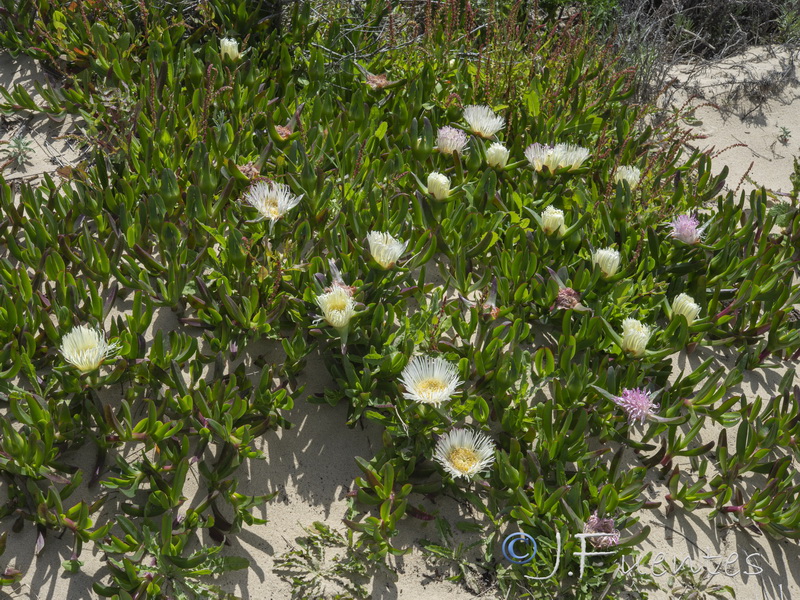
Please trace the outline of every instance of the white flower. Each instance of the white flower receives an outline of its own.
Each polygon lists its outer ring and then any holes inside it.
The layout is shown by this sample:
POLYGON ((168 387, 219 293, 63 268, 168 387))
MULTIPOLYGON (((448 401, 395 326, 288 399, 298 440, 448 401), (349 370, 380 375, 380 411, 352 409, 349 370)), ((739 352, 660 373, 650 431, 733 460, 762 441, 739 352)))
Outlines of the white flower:
POLYGON ((525 150, 525 155, 527 159, 536 172, 540 172, 546 166, 549 171, 554 171, 558 166, 558 158, 554 153, 554 147, 534 143, 525 150))
POLYGON ((108 344, 102 331, 85 325, 81 325, 73 328, 68 334, 63 337, 60 351, 65 360, 83 372, 89 372, 98 368, 106 358, 111 357, 119 348, 119 343, 108 344))
POLYGON ((467 136, 462 130, 447 126, 439 129, 437 135, 437 148, 440 153, 450 155, 457 153, 461 156, 468 142, 467 136))
POLYGON ((323 317, 328 324, 337 329, 343 329, 347 327, 350 321, 355 314, 355 303, 348 288, 338 285, 334 285, 330 291, 317 296, 316 301, 323 313, 323 317))
POLYGON ((403 395, 406 399, 427 404, 438 405, 448 401, 461 383, 456 366, 442 358, 421 357, 417 356, 411 359, 402 372, 400 379, 406 390, 403 395))
POLYGON ((563 234, 565 230, 565 223, 563 211, 552 206, 548 206, 542 213, 542 226, 543 230, 547 235, 551 235, 556 232, 563 234))
POLYGON ((437 442, 434 452, 434 459, 454 478, 460 477, 469 478, 492 466, 494 462, 494 445, 491 439, 485 434, 465 429, 453 429, 445 435, 437 442))
POLYGON ((510 153, 508 149, 501 143, 495 142, 487 149, 486 154, 487 163, 490 167, 503 169, 507 164, 510 153))
POLYGON ((622 328, 623 328, 621 347, 623 351, 637 357, 644 355, 648 341, 651 335, 651 331, 648 326, 633 318, 627 318, 623 320, 622 328))
POLYGON ((427 183, 428 193, 434 197, 437 200, 441 201, 447 199, 450 193, 450 179, 443 174, 437 172, 433 172, 429 174, 427 183))
POLYGON ((615 182, 627 181, 628 184, 632 192, 638 185, 641 177, 641 173, 640 169, 634 166, 620 166, 617 170, 614 177, 615 182))
POLYGON ((605 277, 612 277, 618 270, 620 262, 620 253, 613 248, 597 249, 592 256, 592 261, 599 266, 602 272, 605 277))
POLYGON ((371 231, 367 237, 372 257, 379 265, 385 269, 389 269, 393 267, 405 250, 408 242, 402 242, 396 239, 390 234, 386 232, 371 231))
POLYGON ((590 153, 588 149, 572 144, 557 144, 554 146, 548 146, 535 143, 526 149, 525 156, 535 171, 540 172, 545 166, 551 172, 558 168, 566 168, 570 170, 578 169, 583 163, 589 157, 590 153))
POLYGON ((230 38, 224 38, 220 40, 220 54, 223 59, 228 58, 233 61, 237 60, 240 56, 238 41, 230 38))
POLYGON ((573 144, 556 144, 554 151, 558 159, 558 166, 561 168, 566 168, 573 170, 580 168, 585 161, 589 158, 591 152, 587 149, 573 144))
POLYGON ((475 134, 485 138, 491 138, 505 126, 505 120, 502 116, 496 115, 492 109, 488 106, 470 105, 465 108, 463 114, 464 120, 468 123, 471 130, 475 134))
POLYGON ((290 188, 284 184, 260 181, 249 188, 243 199, 258 211, 261 219, 268 219, 273 224, 299 203, 302 197, 292 195, 290 188))
POLYGON ((701 311, 701 307, 696 303, 692 297, 684 293, 682 293, 675 297, 672 303, 672 307, 673 315, 683 315, 686 319, 688 324, 691 325, 697 317, 701 311))

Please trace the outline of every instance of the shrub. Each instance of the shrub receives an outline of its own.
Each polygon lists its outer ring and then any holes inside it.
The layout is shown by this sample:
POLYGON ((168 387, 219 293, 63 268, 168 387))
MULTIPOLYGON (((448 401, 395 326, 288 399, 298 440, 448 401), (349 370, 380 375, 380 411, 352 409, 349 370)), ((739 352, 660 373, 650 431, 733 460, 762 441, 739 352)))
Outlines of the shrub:
POLYGON ((356 533, 353 551, 371 561, 402 552, 394 535, 412 519, 431 520, 436 510, 426 499, 447 492, 477 511, 485 555, 490 557, 509 529, 520 528, 540 541, 538 560, 518 569, 492 568, 500 588, 588 597, 606 584, 615 564, 594 561, 581 581, 573 577, 582 532, 603 526, 604 543, 627 555, 649 531, 637 525, 642 510, 657 506, 643 495, 649 472, 660 468, 670 509, 708 507, 710 519, 751 524, 774 536, 798 536, 797 481, 790 465, 796 452, 797 408, 790 370, 773 398, 749 398, 734 393, 745 372, 799 355, 800 333, 790 315, 800 295, 795 279, 800 218, 777 222, 762 192, 720 195, 726 172, 713 176, 709 156, 681 150, 688 135, 671 120, 648 128, 651 107, 631 104, 634 76, 577 16, 564 23, 532 21, 517 5, 492 12, 450 2, 421 14, 375 1, 335 9, 335 18, 314 20, 309 3, 295 3, 280 28, 248 12, 248 3, 210 1, 187 12, 153 4, 31 5, 27 12, 4 0, 2 44, 49 62, 65 75, 62 89, 43 88, 39 105, 21 88, 3 91, 2 110, 79 116, 94 150, 92 162, 13 194, 8 184, 0 187, 2 373, 7 401, 0 460, 11 498, 0 514, 16 514, 45 530, 73 532, 75 569, 82 544, 93 541, 113 559, 109 581, 94 585, 98 594, 206 592, 196 578, 221 568, 213 547, 190 552, 192 536, 204 528, 217 543, 258 520, 250 510, 271 498, 238 493, 238 466, 261 455, 254 440, 287 423, 308 353, 319 350, 336 383, 317 401, 348 404, 348 426, 369 418, 383 428, 383 446, 371 457, 359 457, 347 526, 356 533), (83 374, 59 355, 63 336, 77 324, 106 325, 105 365, 83 374), (63 452, 92 443, 99 459, 89 471, 65 466, 63 452), (199 501, 179 516, 187 471, 197 463, 202 483, 199 501), (104 489, 100 501, 64 506, 84 475, 104 489), (680 351, 711 355, 694 368, 678 373, 670 358, 680 351), (399 247, 378 257, 369 233, 388 232, 399 247), (97 527, 90 516, 113 505, 129 517, 97 527), (267 339, 284 351, 275 365, 255 349, 267 339), (727 345, 739 356, 732 367, 721 366, 712 351, 727 345), (491 111, 466 123, 464 108, 487 104, 491 111), (157 325, 168 308, 178 321, 170 332, 157 325), (769 474, 764 489, 744 485, 753 474, 769 474), (710 424, 723 426, 717 441, 703 437, 710 424), (105 393, 114 382, 124 386, 121 399, 105 393), (726 431, 737 427, 736 448, 728 448, 726 431), (453 429, 483 432, 475 440, 453 429), (492 114, 504 119, 494 136, 492 114), (558 539, 565 556, 556 564, 558 539))

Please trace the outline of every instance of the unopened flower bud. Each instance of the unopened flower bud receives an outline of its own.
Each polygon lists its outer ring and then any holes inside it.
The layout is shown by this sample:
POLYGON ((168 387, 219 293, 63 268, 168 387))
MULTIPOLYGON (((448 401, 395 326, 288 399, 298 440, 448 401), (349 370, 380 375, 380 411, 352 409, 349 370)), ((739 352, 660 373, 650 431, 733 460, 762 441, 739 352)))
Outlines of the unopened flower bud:
POLYGON ((429 174, 427 184, 429 194, 433 196, 437 200, 441 201, 448 198, 450 193, 450 179, 446 176, 437 172, 433 172, 429 174))
POLYGON ((598 265, 605 277, 611 277, 617 273, 620 262, 620 253, 613 248, 597 249, 592 256, 592 261, 598 265))
POLYGON ((552 206, 548 206, 542 213, 542 227, 545 234, 552 235, 557 232, 563 233, 565 221, 563 211, 552 206))

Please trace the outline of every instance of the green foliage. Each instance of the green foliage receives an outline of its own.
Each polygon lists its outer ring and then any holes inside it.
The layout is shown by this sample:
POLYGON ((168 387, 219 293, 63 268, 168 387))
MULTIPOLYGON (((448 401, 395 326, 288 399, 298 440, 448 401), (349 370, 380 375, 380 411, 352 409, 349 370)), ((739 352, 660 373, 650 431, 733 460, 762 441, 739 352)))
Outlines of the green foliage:
POLYGON ((29 161, 33 150, 32 145, 34 141, 20 137, 14 137, 5 147, 0 148, 0 152, 8 165, 13 165, 16 167, 20 167, 29 161))
MULTIPOLYGON (((574 579, 580 533, 592 514, 613 518, 620 532, 619 555, 631 554, 649 530, 638 525, 641 511, 659 505, 644 496, 650 472, 660 469, 670 510, 709 508, 709 519, 755 526, 775 536, 800 536, 796 441, 800 432, 791 369, 772 398, 745 398, 736 391, 746 372, 800 357, 800 330, 790 315, 800 300, 796 278, 800 220, 796 211, 768 209, 766 192, 721 195, 727 171, 714 176, 708 155, 682 152, 688 133, 678 128, 679 114, 652 126, 652 107, 631 104, 633 77, 610 48, 593 44, 593 30, 575 16, 563 25, 543 29, 518 10, 469 13, 452 1, 422 15, 378 1, 361 3, 357 12, 332 3, 330 19, 312 20, 310 4, 297 1, 280 25, 248 12, 248 3, 212 1, 185 12, 154 4, 56 6, 2 0, 0 42, 15 52, 24 51, 62 71, 66 84, 58 90, 40 86, 40 105, 22 87, 2 91, 1 111, 81 116, 94 151, 91 161, 14 192, 0 184, 0 381, 4 384, 0 468, 10 496, 0 514, 35 524, 43 546, 46 532, 72 532, 76 549, 66 568, 76 570, 82 544, 90 542, 108 554, 111 575, 94 589, 110 597, 226 597, 202 577, 244 563, 218 557, 219 545, 192 550, 202 529, 217 543, 260 520, 252 512, 272 497, 238 492, 243 463, 262 459, 259 438, 288 423, 308 354, 318 351, 336 384, 314 400, 348 406, 347 426, 368 418, 382 427, 382 443, 373 457, 355 458, 362 472, 349 496, 348 539, 320 524, 283 561, 299 594, 313 594, 323 580, 361 577, 364 564, 404 553, 396 534, 412 519, 429 521, 438 516, 429 499, 447 493, 479 514, 485 564, 494 564, 496 584, 518 598, 531 594, 525 576, 556 574, 533 591, 579 599, 607 587, 615 565, 594 560, 582 581, 574 579), (438 441, 454 429, 466 427, 489 434, 495 449, 493 468, 456 481, 433 460, 438 441), (507 121, 498 134, 510 154, 506 165, 489 166, 491 140, 470 132, 465 153, 446 154, 436 147, 440 127, 470 128, 461 115, 470 104, 487 104, 507 121), (399 379, 414 354, 440 357, 452 365, 462 383, 438 406, 414 401, 399 379), (85 373, 64 361, 63 337, 77 324, 102 325, 116 350, 85 373), (490 561, 509 526, 533 534, 543 549, 535 562, 512 570, 490 561), (581 164, 534 169, 524 156, 531 143, 580 145, 589 151, 581 164), (242 200, 265 179, 285 185, 300 202, 276 218, 280 205, 242 200), (367 240, 370 231, 388 232, 407 245, 395 265, 382 266, 367 240), (639 420, 627 418, 617 404, 626 391, 642 389, 660 404, 639 420), (97 464, 88 472, 66 465, 64 453, 89 445, 97 464), (346 323, 325 314, 320 297, 332 291, 345 295, 346 323), (65 504, 83 480, 102 486, 100 501, 65 504), (425 181, 435 171, 451 179, 450 196, 437 201, 425 181), (687 243, 677 236, 676 218, 696 219, 703 235, 687 243), (619 267, 605 273, 592 256, 605 247, 620 252, 619 267), (194 464, 201 484, 197 502, 186 502, 185 481, 194 464), (632 349, 628 318, 650 327, 644 343, 632 349), (219 37, 239 40, 241 56, 221 58, 219 37), (671 358, 681 352, 706 358, 676 373, 671 358), (700 311, 694 318, 677 309, 679 293, 690 295, 700 311), (112 506, 120 518, 97 527, 90 516, 112 506), (346 552, 331 570, 319 564, 330 546, 346 552), (561 211, 565 227, 547 231, 547 208, 561 211), (746 477, 768 474, 768 486, 754 489, 746 477), (703 437, 712 423, 723 427, 717 441, 703 437), (714 355, 722 346, 734 356, 725 366, 714 355), (736 427, 736 450, 728 448, 726 430, 736 427), (625 179, 623 166, 637 169, 641 177, 625 179), (563 557, 557 562, 556 537, 563 539, 563 557)), ((473 571, 461 554, 427 546, 454 559, 464 578, 473 571)))
POLYGON ((159 523, 148 520, 141 526, 124 516, 118 517, 118 525, 125 535, 124 539, 114 537, 98 546, 109 554, 108 563, 114 583, 108 586, 95 582, 92 589, 102 597, 123 598, 173 598, 184 600, 215 598, 222 600, 239 600, 236 596, 226 593, 216 585, 206 582, 204 578, 235 570, 249 568, 249 561, 240 557, 218 556, 222 546, 206 546, 186 556, 185 547, 191 536, 191 525, 188 529, 180 523, 174 523, 171 515, 165 514, 159 523))
MULTIPOLYGON (((0 575, 0 587, 17 583, 25 575, 20 571, 11 567, 7 567, 0 575)), ((8 532, 3 532, 0 536, 0 556, 2 556, 5 551, 7 546, 8 532)))
POLYGON ((440 543, 435 543, 428 540, 421 540, 420 544, 428 560, 438 567, 444 567, 455 572, 448 579, 452 581, 463 581, 464 585, 474 594, 479 594, 486 590, 480 580, 481 572, 469 557, 469 551, 483 544, 483 539, 467 544, 460 542, 456 543, 453 538, 452 530, 446 520, 438 517, 436 524, 440 539, 440 543))
POLYGON ((308 535, 297 538, 297 547, 289 551, 276 560, 276 567, 283 577, 291 581, 293 592, 293 597, 305 600, 311 598, 339 600, 356 600, 370 597, 365 584, 369 580, 366 557, 354 548, 352 533, 343 534, 320 522, 314 522, 313 527, 305 530, 308 535))

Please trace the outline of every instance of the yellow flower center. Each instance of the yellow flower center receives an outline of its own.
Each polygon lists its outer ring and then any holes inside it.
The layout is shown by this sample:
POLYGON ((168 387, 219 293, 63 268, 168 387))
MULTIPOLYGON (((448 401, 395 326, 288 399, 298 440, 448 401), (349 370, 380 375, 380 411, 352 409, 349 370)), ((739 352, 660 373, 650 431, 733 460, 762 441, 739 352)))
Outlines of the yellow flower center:
POLYGON ((345 311, 347 307, 347 302, 345 298, 335 298, 330 301, 328 307, 330 311, 345 311))
POLYGON ((468 448, 460 447, 451 451, 448 457, 448 460, 453 467, 463 473, 469 473, 471 469, 473 469, 478 462, 478 454, 473 450, 468 448))
POLYGON ((278 209, 278 201, 274 198, 267 198, 264 203, 265 211, 274 219, 278 219, 281 215, 278 209))
POLYGON ((430 398, 440 393, 446 389, 446 385, 442 380, 434 378, 429 378, 419 382, 418 387, 418 394, 425 397, 430 398))

